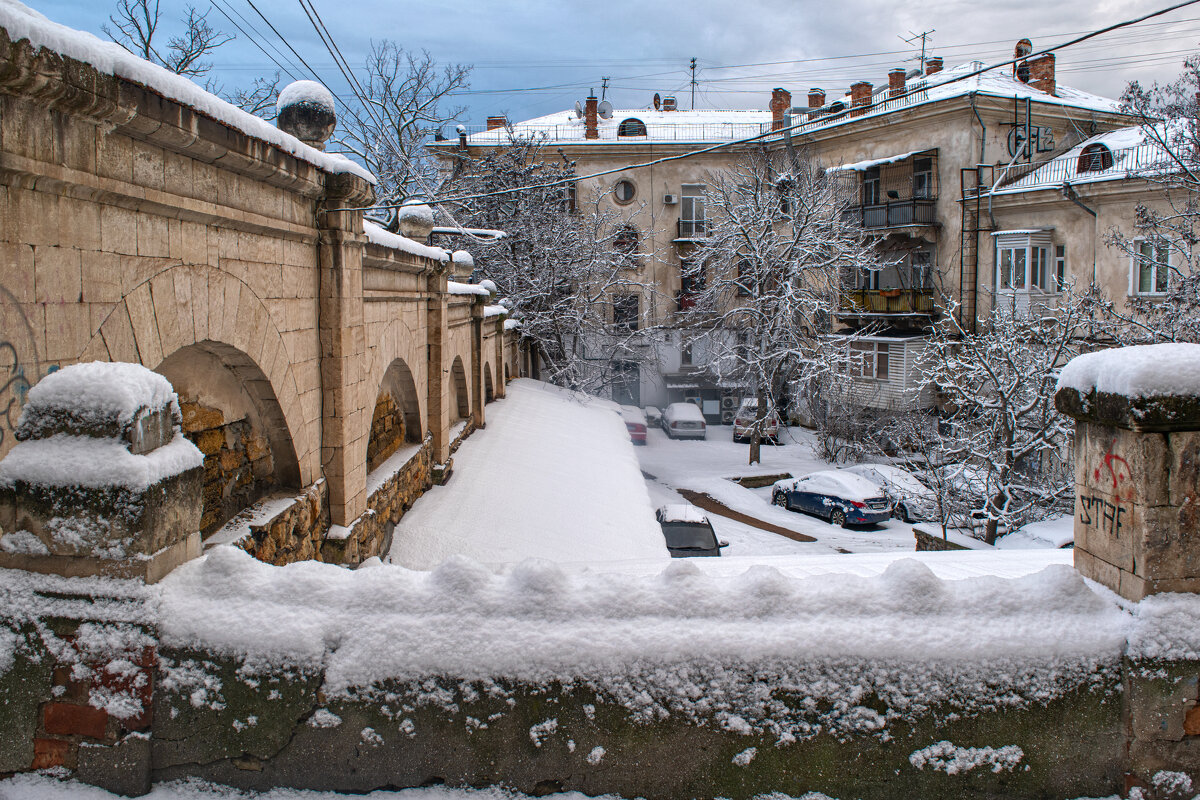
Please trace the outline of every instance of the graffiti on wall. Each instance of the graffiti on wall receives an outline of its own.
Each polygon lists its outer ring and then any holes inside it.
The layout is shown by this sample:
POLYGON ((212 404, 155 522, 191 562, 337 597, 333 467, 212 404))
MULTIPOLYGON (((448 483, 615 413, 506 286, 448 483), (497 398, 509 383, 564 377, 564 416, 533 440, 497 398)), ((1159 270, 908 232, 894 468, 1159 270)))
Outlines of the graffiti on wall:
POLYGON ((1101 459, 1101 463, 1092 470, 1092 479, 1097 492, 1089 495, 1079 494, 1079 522, 1110 536, 1119 537, 1131 511, 1126 504, 1133 500, 1131 467, 1124 458, 1112 452, 1111 447, 1101 459))
POLYGON ((41 377, 33 330, 16 298, 4 286, 0 285, 0 455, 13 445, 12 436, 27 394, 32 385, 41 377))

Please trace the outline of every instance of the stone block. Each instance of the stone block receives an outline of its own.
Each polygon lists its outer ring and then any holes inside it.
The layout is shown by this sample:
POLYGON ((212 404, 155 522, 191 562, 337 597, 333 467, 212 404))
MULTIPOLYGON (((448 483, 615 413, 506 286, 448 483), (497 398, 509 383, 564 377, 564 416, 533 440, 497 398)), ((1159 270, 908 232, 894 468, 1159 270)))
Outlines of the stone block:
POLYGON ((1189 579, 1200 579, 1200 529, 1195 525, 1197 508, 1189 503, 1179 507, 1166 506, 1152 509, 1136 509, 1134 519, 1136 567, 1131 571, 1151 581, 1189 579))
POLYGON ((117 254, 101 252, 87 252, 81 256, 82 296, 84 301, 93 302, 117 303, 123 298, 125 284, 124 268, 117 254))
POLYGON ((146 213, 138 213, 136 221, 136 250, 138 255, 148 257, 165 258, 170 257, 167 220, 162 217, 146 213))
POLYGON ((56 304, 76 304, 82 300, 82 272, 80 251, 69 247, 56 247, 38 246, 33 250, 37 302, 56 304))
POLYGON ((28 244, 11 242, 0 242, 0 284, 11 293, 18 303, 23 304, 36 302, 36 293, 34 263, 34 247, 28 244))
POLYGON ((1200 431, 1179 431, 1169 434, 1168 441, 1170 450, 1168 495, 1170 505, 1177 507, 1187 505, 1200 506, 1200 431))
POLYGON ((33 740, 34 759, 28 767, 33 770, 39 770, 65 766, 71 754, 72 746, 69 741, 39 737, 33 740))
POLYGON ((138 363, 142 361, 138 349, 129 315, 129 308, 123 301, 115 307, 99 331, 112 360, 138 363))
MULTIPOLYGON (((1116 566, 1104 561, 1081 547, 1076 545, 1073 552, 1074 565, 1076 570, 1084 577, 1094 580, 1106 586, 1114 591, 1118 591, 1120 584, 1120 569, 1116 566)), ((437 465, 434 465, 434 479, 437 483, 437 465)))
POLYGON ((112 793, 127 796, 140 796, 149 793, 151 786, 151 753, 150 736, 133 732, 111 746, 84 744, 79 747, 74 778, 85 784, 98 787, 112 793))
POLYGON ((165 189, 164 164, 164 153, 161 148, 136 140, 132 142, 133 167, 132 180, 139 186, 161 191, 165 189))
POLYGON ((113 205, 101 205, 100 210, 102 242, 102 247, 104 251, 126 255, 138 255, 137 240, 138 218, 134 211, 113 205))

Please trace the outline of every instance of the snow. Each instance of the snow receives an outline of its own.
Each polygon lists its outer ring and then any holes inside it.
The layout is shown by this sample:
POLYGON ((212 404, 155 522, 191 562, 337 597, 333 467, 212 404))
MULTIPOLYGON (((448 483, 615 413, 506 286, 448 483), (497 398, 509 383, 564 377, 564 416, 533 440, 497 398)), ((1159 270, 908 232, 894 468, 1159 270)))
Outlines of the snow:
POLYGON ((912 151, 903 154, 872 159, 838 166, 830 167, 828 171, 864 171, 872 167, 889 164, 905 160, 924 151, 920 150, 912 151))
POLYGON ((497 292, 497 287, 494 281, 488 279, 484 279, 480 281, 479 280, 478 285, 482 287, 488 291, 493 294, 497 292))
POLYGON ((144 455, 133 455, 123 440, 57 434, 46 439, 32 440, 18 443, 0 463, 0 485, 11 486, 17 481, 49 486, 98 488, 118 486, 136 490, 143 490, 169 477, 202 465, 204 455, 178 431, 171 442, 144 455))
POLYGON ((483 308, 483 318, 492 318, 505 315, 509 313, 509 309, 503 305, 495 304, 489 304, 483 308))
POLYGON ((251 535, 251 526, 263 526, 268 524, 276 517, 304 498, 291 493, 283 493, 260 499, 238 513, 220 528, 205 538, 204 543, 206 547, 222 544, 233 544, 251 535))
POLYGON ((315 106, 326 110, 331 113, 336 113, 334 96, 326 87, 316 81, 308 80, 298 80, 289 84, 280 91, 277 99, 276 108, 278 113, 290 106, 299 105, 315 106))
POLYGON ((690 504, 675 503, 664 506, 659 509, 660 521, 665 522, 705 523, 708 519, 701 510, 690 504))
MULTIPOLYGON (((585 139, 585 122, 572 111, 563 111, 525 121, 512 127, 517 137, 544 136, 550 141, 571 141, 577 144, 659 141, 709 141, 755 136, 763 132, 772 122, 772 112, 760 110, 724 110, 702 109, 668 112, 649 109, 614 110, 611 119, 597 119, 598 139, 585 139), (621 122, 630 118, 641 120, 647 127, 647 136, 617 137, 621 122)), ((472 145, 507 144, 509 133, 505 127, 471 134, 467 142, 472 145)))
POLYGON ((54 22, 16 0, 0 0, 0 26, 4 27, 13 41, 28 39, 34 48, 42 47, 89 64, 102 73, 116 76, 143 86, 167 98, 178 102, 220 123, 268 143, 329 173, 352 173, 374 184, 375 179, 366 169, 341 155, 325 153, 301 142, 267 122, 221 99, 186 78, 133 55, 119 45, 54 22))
POLYGON ((453 281, 447 281, 447 293, 454 295, 473 295, 486 297, 490 297, 490 292, 484 286, 453 281))
POLYGON ((1054 548, 1061 548, 1074 542, 1074 515, 1061 515, 1055 517, 1030 523, 998 539, 996 543, 996 548, 1007 549, 1045 547, 1054 548))
POLYGON ((1058 382, 1058 389, 1073 388, 1085 396, 1093 391, 1115 394, 1130 398, 1161 396, 1200 396, 1200 344, 1182 343, 1167 343, 1107 349, 1074 357, 1062 370, 1058 382))
POLYGON ((513 318, 509 318, 504 321, 504 330, 507 331, 518 329, 520 326, 519 320, 513 318))
POLYGON ((702 412, 694 403, 686 402, 670 403, 664 412, 664 416, 669 422, 680 421, 700 422, 704 424, 705 420, 702 412))
POLYGON ((404 468, 407 464, 420 450, 423 445, 422 443, 407 443, 401 447, 367 475, 367 498, 371 497, 377 491, 389 480, 404 468))
POLYGON ((166 378, 138 364, 97 361, 70 365, 47 375, 29 390, 26 405, 20 416, 16 430, 17 438, 33 438, 62 429, 63 422, 86 428, 105 428, 122 430, 148 411, 153 412, 176 402, 176 394, 166 378))
POLYGON ((364 233, 370 243, 399 250, 410 254, 428 258, 445 263, 451 256, 443 249, 422 244, 413 240, 388 231, 372 221, 364 219, 363 224, 364 233))
POLYGON ((980 767, 987 767, 993 772, 1011 771, 1020 763, 1024 756, 1024 751, 1017 745, 1008 745, 997 748, 989 747, 959 747, 948 741, 941 741, 930 746, 914 752, 909 757, 910 763, 919 771, 927 768, 953 775, 967 772, 980 767))
POLYGON ((452 258, 453 263, 469 268, 473 268, 475 264, 474 257, 468 251, 462 250, 453 251, 452 258))
POLYGON ((416 502, 395 528, 391 560, 413 568, 430 569, 456 553, 484 562, 515 562, 530 557, 557 561, 668 558, 665 546, 623 422, 608 403, 523 378, 509 383, 505 400, 488 406, 489 425, 467 438, 455 455, 453 476, 446 486, 433 488, 416 502))
MULTIPOLYGON (((1148 136, 1141 126, 1131 126, 1093 136, 1061 155, 1046 162, 1028 174, 1009 182, 1002 182, 990 193, 1002 195, 1061 186, 1065 183, 1076 185, 1128 179, 1134 176, 1173 170, 1177 168, 1159 142, 1148 136), (1113 165, 1105 169, 1079 171, 1079 158, 1084 149, 1094 145, 1102 145, 1110 151, 1113 165)), ((1155 134, 1164 139, 1173 140, 1176 134, 1165 127, 1168 123, 1155 125, 1155 134)))
POLYGON ((839 470, 824 470, 802 477, 794 482, 795 488, 800 491, 807 491, 836 496, 853 501, 863 501, 881 496, 882 488, 872 481, 859 475, 839 470))
POLYGON ((434 224, 434 212, 432 207, 423 203, 406 202, 398 209, 398 217, 400 221, 410 221, 418 223, 424 227, 432 228, 434 224))

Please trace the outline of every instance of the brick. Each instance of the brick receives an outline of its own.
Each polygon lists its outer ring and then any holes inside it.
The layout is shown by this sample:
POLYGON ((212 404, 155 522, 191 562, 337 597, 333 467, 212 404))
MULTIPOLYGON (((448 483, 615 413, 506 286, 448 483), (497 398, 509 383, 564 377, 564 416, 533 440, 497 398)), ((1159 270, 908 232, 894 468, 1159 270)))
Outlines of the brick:
POLYGON ((53 767, 63 766, 66 762, 71 749, 71 743, 67 741, 44 738, 34 738, 34 757, 29 769, 36 770, 47 769, 53 767))
POLYGON ((108 714, 102 710, 90 706, 56 702, 45 704, 43 711, 43 726, 46 733, 64 735, 80 735, 92 738, 101 739, 105 737, 107 728, 108 714))

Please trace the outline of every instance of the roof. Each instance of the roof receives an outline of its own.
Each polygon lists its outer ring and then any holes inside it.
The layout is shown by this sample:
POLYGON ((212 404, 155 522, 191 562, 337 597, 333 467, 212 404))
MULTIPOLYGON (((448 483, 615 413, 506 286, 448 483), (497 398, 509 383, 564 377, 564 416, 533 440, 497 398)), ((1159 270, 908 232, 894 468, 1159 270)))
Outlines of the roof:
POLYGON ((707 518, 699 508, 689 504, 669 504, 658 509, 658 515, 660 522, 707 523, 707 518))
POLYGON ((1089 138, 1064 154, 1048 161, 1033 171, 992 191, 996 195, 1010 194, 1063 186, 1064 182, 1075 185, 1127 179, 1152 172, 1161 172, 1167 169, 1167 153, 1155 138, 1168 138, 1166 123, 1154 126, 1153 137, 1139 126, 1125 127, 1089 138), (1098 145, 1107 148, 1111 156, 1111 164, 1101 169, 1087 169, 1079 172, 1080 158, 1086 148, 1099 149, 1098 145))
MULTIPOLYGON (((551 141, 573 141, 581 143, 643 142, 648 141, 721 141, 758 135, 771 129, 772 112, 759 110, 721 110, 655 111, 651 109, 614 110, 611 119, 597 119, 598 139, 585 139, 585 121, 572 110, 558 112, 512 125, 513 133, 519 137, 544 135, 551 141), (646 126, 647 136, 618 136, 619 127, 626 119, 637 119, 646 126)), ((508 142, 508 128, 502 127, 469 135, 467 140, 470 145, 496 145, 508 142)))

